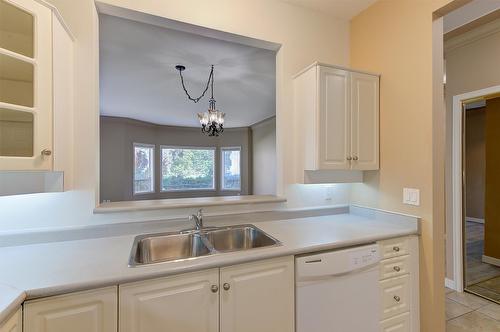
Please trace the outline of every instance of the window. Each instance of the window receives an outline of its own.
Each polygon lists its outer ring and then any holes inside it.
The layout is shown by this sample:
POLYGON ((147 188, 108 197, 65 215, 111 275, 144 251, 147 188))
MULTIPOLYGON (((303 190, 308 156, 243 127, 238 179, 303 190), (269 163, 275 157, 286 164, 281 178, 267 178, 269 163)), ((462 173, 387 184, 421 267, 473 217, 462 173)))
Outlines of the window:
POLYGON ((215 148, 162 147, 161 166, 162 174, 161 191, 178 191, 201 190, 215 190, 214 174, 215 156, 215 148))
POLYGON ((223 148, 221 149, 222 178, 221 176, 222 184, 222 190, 234 190, 239 191, 241 188, 240 158, 241 148, 237 148, 223 148))
POLYGON ((136 194, 150 193, 154 192, 154 153, 155 149, 154 145, 142 144, 134 143, 134 166, 133 193, 136 194))

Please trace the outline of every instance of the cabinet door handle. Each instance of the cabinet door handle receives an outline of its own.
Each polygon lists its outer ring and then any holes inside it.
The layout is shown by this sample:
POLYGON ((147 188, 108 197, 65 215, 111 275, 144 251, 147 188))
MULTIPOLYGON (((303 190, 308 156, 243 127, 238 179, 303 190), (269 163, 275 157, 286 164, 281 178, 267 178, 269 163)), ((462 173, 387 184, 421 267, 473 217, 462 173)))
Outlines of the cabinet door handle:
POLYGON ((353 160, 356 161, 358 160, 358 156, 353 156, 353 160))
POLYGON ((214 293, 217 293, 219 289, 220 288, 216 285, 212 285, 211 287, 211 291, 214 293))
POLYGON ((398 252, 400 251, 400 248, 398 246, 394 246, 393 249, 393 251, 398 252))
POLYGON ((41 151, 41 155, 44 156, 50 156, 52 153, 53 152, 49 149, 45 149, 41 151))
POLYGON ((399 296, 395 295, 394 298, 394 299, 396 302, 400 302, 401 298, 399 296))
POLYGON ((401 268, 398 266, 394 266, 393 268, 396 272, 400 272, 401 268))
POLYGON ((230 284, 228 283, 224 283, 223 286, 224 290, 226 290, 226 291, 230 289, 230 284))
POLYGON ((351 156, 347 156, 346 158, 349 162, 350 160, 351 162, 352 158, 351 156))

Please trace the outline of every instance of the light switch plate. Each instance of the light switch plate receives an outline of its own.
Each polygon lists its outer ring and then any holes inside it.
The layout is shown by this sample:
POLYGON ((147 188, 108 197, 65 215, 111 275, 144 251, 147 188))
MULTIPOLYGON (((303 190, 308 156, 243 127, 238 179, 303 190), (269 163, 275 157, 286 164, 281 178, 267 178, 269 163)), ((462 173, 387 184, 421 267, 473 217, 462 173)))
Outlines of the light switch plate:
POLYGON ((418 206, 420 205, 420 193, 419 189, 411 188, 403 188, 403 203, 406 204, 418 206))

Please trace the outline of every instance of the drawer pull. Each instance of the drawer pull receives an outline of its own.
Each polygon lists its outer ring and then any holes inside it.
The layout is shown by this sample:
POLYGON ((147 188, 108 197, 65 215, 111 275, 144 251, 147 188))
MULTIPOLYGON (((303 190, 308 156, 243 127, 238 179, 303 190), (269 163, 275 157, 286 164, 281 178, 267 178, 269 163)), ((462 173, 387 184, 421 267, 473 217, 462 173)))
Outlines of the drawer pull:
POLYGON ((396 272, 400 272, 401 268, 398 266, 394 266, 393 268, 396 272))
POLYGON ((211 287, 211 291, 214 293, 217 293, 219 289, 220 288, 216 285, 212 285, 211 287))
POLYGON ((230 284, 228 283, 224 283, 223 286, 224 290, 226 290, 226 291, 230 289, 230 284))
POLYGON ((401 298, 399 296, 395 295, 394 298, 394 299, 396 302, 400 302, 401 298))
POLYGON ((397 246, 394 246, 393 249, 395 252, 399 252, 400 250, 401 249, 397 246))

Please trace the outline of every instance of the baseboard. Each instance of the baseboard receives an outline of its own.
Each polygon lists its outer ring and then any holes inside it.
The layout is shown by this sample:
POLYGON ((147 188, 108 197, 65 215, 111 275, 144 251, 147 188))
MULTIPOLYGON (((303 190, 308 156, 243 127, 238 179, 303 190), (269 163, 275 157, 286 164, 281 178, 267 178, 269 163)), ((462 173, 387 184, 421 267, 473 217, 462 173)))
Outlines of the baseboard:
POLYGON ((456 290, 455 285, 456 287, 455 282, 456 281, 450 280, 452 279, 445 278, 445 287, 451 289, 456 290))
POLYGON ((484 224, 484 219, 480 218, 471 217, 467 217, 464 219, 468 222, 472 222, 484 224))
POLYGON ((498 266, 500 267, 500 259, 492 257, 485 255, 482 256, 482 261, 485 263, 493 265, 498 266))

